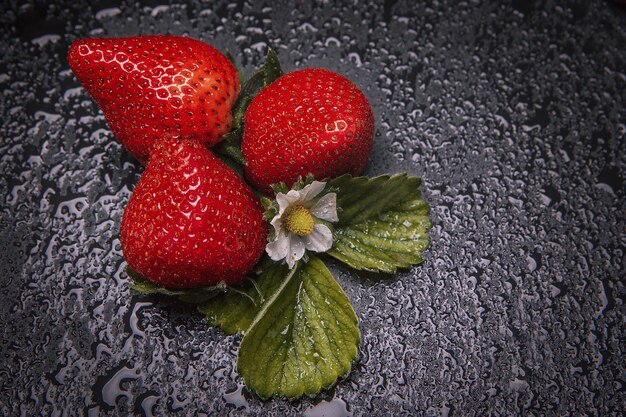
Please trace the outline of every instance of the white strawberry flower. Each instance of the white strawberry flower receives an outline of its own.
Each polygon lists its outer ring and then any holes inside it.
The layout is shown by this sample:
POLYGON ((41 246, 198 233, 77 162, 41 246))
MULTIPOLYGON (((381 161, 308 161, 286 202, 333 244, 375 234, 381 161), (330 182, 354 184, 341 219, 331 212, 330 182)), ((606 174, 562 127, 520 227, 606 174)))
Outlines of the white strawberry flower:
POLYGON ((329 227, 319 221, 338 222, 336 202, 336 193, 328 193, 318 198, 317 197, 325 188, 326 182, 314 181, 300 190, 291 190, 285 194, 280 192, 275 196, 279 207, 278 214, 272 219, 271 224, 275 231, 275 239, 266 245, 266 251, 273 261, 285 259, 290 269, 294 266, 296 262, 304 256, 306 250, 317 252, 326 252, 332 247, 333 241, 332 233, 329 227))

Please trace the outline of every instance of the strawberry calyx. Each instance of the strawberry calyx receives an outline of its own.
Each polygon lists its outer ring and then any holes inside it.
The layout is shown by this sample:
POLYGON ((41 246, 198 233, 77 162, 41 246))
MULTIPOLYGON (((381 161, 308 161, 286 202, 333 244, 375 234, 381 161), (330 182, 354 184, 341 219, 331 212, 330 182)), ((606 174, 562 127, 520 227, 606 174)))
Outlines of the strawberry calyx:
MULTIPOLYGON (((241 142, 243 138, 244 128, 244 118, 247 108, 254 97, 264 88, 270 85, 271 83, 284 74, 280 65, 277 53, 269 47, 264 65, 252 74, 246 81, 242 82, 242 86, 238 97, 232 110, 232 126, 230 131, 223 136, 223 140, 212 149, 217 156, 238 172, 242 170, 239 168, 247 163, 241 151, 241 142)), ((243 78, 240 70, 235 64, 234 60, 230 54, 226 55, 237 69, 240 78, 243 78)))

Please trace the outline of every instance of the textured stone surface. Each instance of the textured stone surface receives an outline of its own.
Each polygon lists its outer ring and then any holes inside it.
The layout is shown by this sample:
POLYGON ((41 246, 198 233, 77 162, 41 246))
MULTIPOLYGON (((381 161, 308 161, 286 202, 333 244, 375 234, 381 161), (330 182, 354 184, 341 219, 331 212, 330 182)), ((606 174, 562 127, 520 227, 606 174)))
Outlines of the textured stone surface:
POLYGON ((187 5, 154 1, 143 4, 107 2, 2 2, 0 75, 2 127, 0 149, 0 415, 113 415, 397 415, 617 415, 624 400, 624 300, 626 124, 626 12, 608 1, 544 2, 437 1, 425 6, 412 1, 339 2, 202 2, 187 5), (71 74, 64 56, 71 41, 84 36, 116 36, 159 33, 186 34, 231 52, 248 73, 262 62, 267 44, 275 46, 286 69, 318 66, 341 72, 363 88, 376 114, 376 145, 367 174, 404 171, 424 177, 424 195, 432 206, 433 244, 423 265, 387 279, 360 275, 329 262, 354 305, 363 329, 360 359, 347 379, 312 400, 262 402, 244 389, 234 367, 239 340, 208 327, 194 309, 167 299, 139 296, 130 291, 118 240, 120 216, 142 169, 114 139, 99 110, 71 74))

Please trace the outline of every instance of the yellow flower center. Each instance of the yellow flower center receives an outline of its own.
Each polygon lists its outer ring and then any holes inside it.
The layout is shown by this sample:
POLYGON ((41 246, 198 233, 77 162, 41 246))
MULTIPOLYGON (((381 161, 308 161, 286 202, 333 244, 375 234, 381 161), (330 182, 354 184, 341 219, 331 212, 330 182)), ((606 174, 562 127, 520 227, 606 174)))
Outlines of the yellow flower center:
POLYGON ((295 234, 299 236, 308 236, 313 232, 314 224, 314 219, 309 209, 301 205, 297 205, 288 208, 283 216, 283 221, 287 231, 295 234))

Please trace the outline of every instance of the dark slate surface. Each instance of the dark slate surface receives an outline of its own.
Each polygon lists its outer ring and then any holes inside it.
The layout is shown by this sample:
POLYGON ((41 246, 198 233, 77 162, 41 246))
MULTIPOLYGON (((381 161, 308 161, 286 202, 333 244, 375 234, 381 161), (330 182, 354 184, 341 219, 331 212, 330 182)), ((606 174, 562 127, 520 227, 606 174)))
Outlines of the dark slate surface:
POLYGON ((435 2, 391 1, 381 2, 253 2, 184 4, 92 2, 2 2, 0 72, 2 125, 0 149, 0 415, 305 415, 309 416, 374 415, 617 415, 625 400, 624 307, 625 190, 626 12, 608 1, 435 2), (96 105, 71 75, 65 57, 70 41, 87 36, 116 36, 159 33, 185 34, 231 51, 248 73, 262 62, 267 44, 275 46, 286 69, 319 66, 338 71, 355 81, 368 95, 376 114, 376 145, 367 174, 404 171, 424 177, 424 195, 432 206, 432 246, 423 265, 387 279, 362 276, 334 264, 330 265, 355 306, 362 328, 361 358, 347 379, 312 400, 262 402, 244 389, 234 367, 239 340, 207 327, 202 317, 184 305, 165 299, 140 296, 130 291, 117 235, 121 214, 142 169, 116 142, 96 105))

